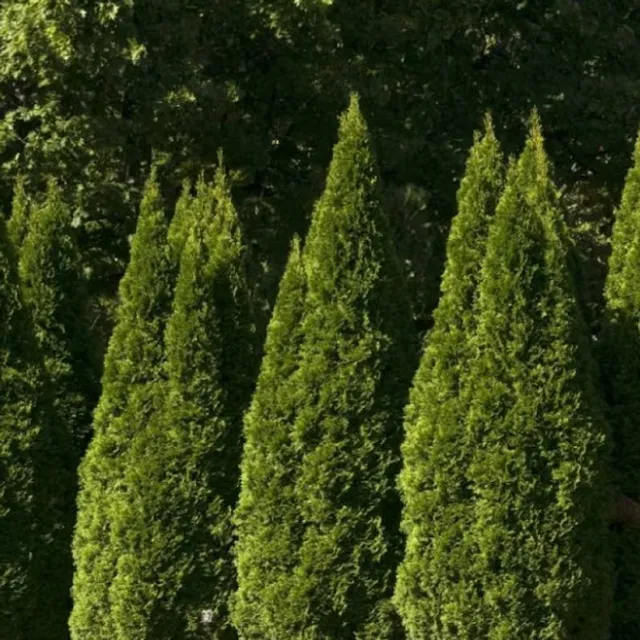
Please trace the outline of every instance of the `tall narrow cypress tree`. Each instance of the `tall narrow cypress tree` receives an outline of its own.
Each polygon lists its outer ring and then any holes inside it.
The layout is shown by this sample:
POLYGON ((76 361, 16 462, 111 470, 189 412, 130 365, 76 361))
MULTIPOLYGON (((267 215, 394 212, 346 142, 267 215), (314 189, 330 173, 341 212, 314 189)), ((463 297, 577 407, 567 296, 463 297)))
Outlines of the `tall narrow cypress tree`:
MULTIPOLYGON (((636 143, 633 166, 628 173, 620 207, 616 213, 608 275, 605 290, 607 320, 601 352, 605 386, 609 408, 609 419, 614 438, 614 473, 618 490, 636 500, 640 499, 640 400, 638 393, 640 383, 640 136, 636 143)), ((640 595, 640 539, 637 530, 622 527, 616 534, 616 586, 612 624, 612 638, 640 637, 640 612, 637 606, 640 595)))
MULTIPOLYGON (((400 557, 400 501, 394 487, 399 469, 402 411, 413 367, 415 349, 411 313, 381 202, 379 179, 366 125, 355 96, 343 117, 324 193, 316 205, 303 260, 307 287, 302 316, 299 364, 289 384, 299 394, 294 408, 282 418, 288 425, 291 448, 299 459, 286 486, 278 479, 284 497, 282 518, 290 519, 294 536, 290 566, 281 568, 285 575, 269 575, 273 583, 260 591, 259 598, 281 597, 279 629, 261 629, 262 638, 392 638, 401 633, 390 602, 395 570, 400 557), (292 510, 289 493, 296 507, 292 510)), ((251 622, 272 621, 273 603, 269 601, 264 611, 256 610, 251 622)), ((266 473, 272 477, 283 472, 279 461, 266 473)), ((249 549, 245 547, 242 562, 248 564, 249 549)), ((286 431, 283 424, 274 437, 286 431)))
POLYGON ((27 235, 32 207, 31 201, 25 190, 25 181, 23 176, 18 176, 15 182, 12 204, 12 213, 7 226, 7 230, 9 239, 13 245, 14 249, 18 254, 27 235))
POLYGON ((39 602, 38 591, 46 585, 37 584, 38 576, 34 574, 33 554, 37 553, 43 528, 36 522, 45 515, 37 511, 42 504, 38 499, 37 465, 40 461, 41 441, 45 433, 39 397, 43 392, 43 368, 19 288, 13 247, 9 241, 4 221, 0 218, 0 639, 5 640, 32 640, 31 630, 39 602))
POLYGON ((232 552, 232 514, 239 494, 243 415, 249 403, 257 372, 255 330, 246 272, 246 252, 223 166, 218 169, 213 187, 201 182, 194 203, 193 225, 184 245, 173 307, 166 334, 168 391, 163 417, 156 422, 157 428, 141 432, 133 443, 125 482, 132 495, 132 507, 119 525, 126 539, 112 591, 119 639, 177 640, 203 638, 231 639, 237 637, 229 619, 227 603, 236 583, 232 552))
POLYGON ((130 262, 120 285, 120 301, 115 328, 107 352, 102 383, 102 393, 94 418, 94 436, 80 468, 80 490, 78 502, 78 515, 73 548, 76 569, 73 587, 73 608, 70 623, 73 640, 112 640, 116 637, 109 591, 116 572, 119 552, 112 535, 114 505, 118 505, 130 442, 134 434, 143 428, 161 405, 164 355, 164 332, 170 310, 175 271, 167 240, 167 223, 157 183, 153 174, 145 187, 136 233, 132 241, 130 262))
POLYGON ((459 548, 469 566, 458 580, 459 606, 448 611, 435 638, 520 638, 530 640, 556 638, 604 639, 608 637, 611 573, 606 516, 609 508, 607 478, 608 433, 593 382, 593 369, 586 331, 578 309, 568 266, 564 230, 536 115, 523 154, 509 173, 489 236, 479 291, 477 353, 461 393, 468 393, 470 406, 463 427, 470 436, 471 462, 467 469, 468 494, 473 500, 473 515, 459 548))
POLYGON ((50 439, 47 455, 56 458, 57 476, 47 478, 42 488, 46 493, 43 508, 55 517, 42 560, 42 569, 49 577, 42 590, 41 611, 36 618, 42 622, 45 637, 68 637, 67 623, 71 609, 70 593, 72 573, 71 543, 76 508, 76 468, 88 437, 90 422, 90 406, 95 394, 93 371, 89 363, 87 333, 82 321, 82 312, 84 303, 83 282, 78 255, 72 236, 70 212, 62 201, 57 186, 53 182, 49 185, 46 200, 42 206, 34 208, 20 255, 19 272, 24 297, 34 326, 36 339, 44 359, 52 403, 48 416, 50 439))
POLYGON ((280 638, 293 626, 283 617, 282 603, 288 596, 288 578, 295 567, 295 551, 300 542, 301 527, 294 494, 295 470, 300 461, 291 439, 291 422, 297 396, 295 377, 302 338, 301 324, 306 286, 299 239, 295 237, 284 274, 281 280, 277 299, 268 328, 263 359, 255 393, 245 420, 241 492, 235 515, 237 534, 236 554, 238 577, 238 590, 233 599, 232 616, 242 638, 280 638))
POLYGON ((465 373, 473 356, 472 340, 476 327, 474 304, 491 221, 503 186, 503 159, 490 122, 487 118, 484 137, 476 136, 458 194, 458 213, 453 221, 447 248, 447 261, 441 285, 442 295, 434 317, 434 327, 427 337, 424 352, 412 388, 405 421, 406 436, 403 446, 403 469, 400 480, 404 505, 403 526, 407 539, 404 559, 398 574, 396 601, 405 626, 412 639, 437 637, 440 621, 459 597, 455 576, 464 570, 464 560, 454 547, 463 532, 466 496, 464 474, 469 452, 464 445, 465 435, 460 426, 465 414, 464 404, 460 394, 461 378, 465 373))

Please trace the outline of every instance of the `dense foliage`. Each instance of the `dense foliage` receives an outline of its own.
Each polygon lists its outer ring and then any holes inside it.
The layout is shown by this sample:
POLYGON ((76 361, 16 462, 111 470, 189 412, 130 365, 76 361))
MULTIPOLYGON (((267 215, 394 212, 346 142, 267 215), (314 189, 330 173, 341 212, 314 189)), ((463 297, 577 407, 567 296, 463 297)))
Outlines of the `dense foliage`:
MULTIPOLYGON (((640 401, 638 393, 638 381, 640 373, 640 138, 636 144, 633 167, 629 171, 613 231, 612 250, 605 292, 607 303, 607 320, 602 349, 603 379, 609 405, 609 416, 614 438, 614 468, 617 487, 626 495, 640 499, 640 443, 638 437, 640 426, 640 401)), ((640 616, 634 604, 640 596, 640 538, 635 530, 620 529, 616 537, 616 595, 612 629, 615 637, 633 637, 640 632, 640 616)))
POLYGON ((607 638, 612 576, 607 540, 608 491, 606 469, 609 441, 594 379, 589 343, 576 301, 566 257, 566 237, 536 115, 523 153, 510 171, 490 231, 479 290, 476 353, 461 393, 470 403, 462 426, 469 436, 470 461, 466 468, 466 488, 472 507, 459 548, 466 560, 458 586, 459 601, 440 617, 439 638, 607 638))
POLYGON ((231 518, 239 490, 242 420, 257 375, 257 348, 246 271, 246 252, 223 168, 218 169, 214 186, 200 181, 197 196, 190 202, 193 224, 184 245, 172 312, 166 330, 167 373, 168 379, 165 406, 150 428, 135 434, 124 479, 129 510, 119 513, 118 528, 123 538, 117 574, 111 590, 118 639, 236 638, 227 610, 228 599, 235 588, 235 570, 231 549, 233 532, 231 518), (203 624, 202 615, 211 615, 210 625, 203 624))
POLYGON ((132 241, 131 260, 121 283, 117 321, 107 354, 102 382, 102 394, 94 417, 92 441, 80 468, 80 491, 78 501, 78 515, 73 548, 76 569, 73 586, 74 605, 70 623, 73 640, 116 638, 110 591, 120 554, 112 530, 117 519, 117 510, 129 448, 133 437, 142 430, 157 412, 163 397, 164 332, 170 310, 176 268, 170 257, 167 235, 168 224, 157 184, 152 176, 146 187, 136 233, 132 241))
POLYGON ((455 552, 467 523, 470 498, 466 486, 465 472, 470 459, 466 432, 461 428, 466 411, 465 399, 460 393, 462 376, 466 375, 474 352, 472 340, 477 325, 476 294, 491 220, 503 187, 503 160, 491 122, 487 118, 485 135, 476 137, 458 193, 458 213, 453 221, 447 248, 447 260, 443 277, 440 303, 434 314, 434 326, 427 338, 423 355, 411 390, 405 423, 406 435, 402 450, 404 464, 400 482, 404 505, 403 528, 407 538, 404 560, 398 574, 396 601, 411 638, 437 637, 441 617, 454 622, 457 615, 453 610, 459 597, 458 576, 464 572, 465 557, 455 552))

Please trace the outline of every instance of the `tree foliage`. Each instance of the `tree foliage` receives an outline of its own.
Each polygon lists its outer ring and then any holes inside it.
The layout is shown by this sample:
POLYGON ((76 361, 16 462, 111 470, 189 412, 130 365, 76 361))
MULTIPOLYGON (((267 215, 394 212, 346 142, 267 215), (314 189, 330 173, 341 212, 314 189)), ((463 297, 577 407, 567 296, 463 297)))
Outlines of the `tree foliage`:
POLYGON ((609 510, 607 476, 609 440, 594 380, 589 346, 566 260, 566 237, 536 115, 523 154, 510 171, 490 232, 479 291, 476 354, 462 392, 468 395, 469 408, 463 424, 471 454, 466 487, 472 506, 460 548, 467 564, 458 585, 459 603, 442 615, 440 637, 550 638, 573 637, 601 639, 608 637, 611 572, 606 516, 609 510))
MULTIPOLYGON (((640 498, 639 486, 640 478, 639 405, 637 390, 640 373, 640 292, 638 285, 640 270, 640 138, 636 143, 632 167, 628 174, 612 235, 612 249, 605 291, 606 301, 606 322, 602 347, 603 380, 609 406, 609 418, 614 438, 614 467, 617 489, 627 496, 636 499, 640 498)), ((632 604, 640 595, 640 564, 637 560, 640 548, 637 530, 625 528, 618 531, 616 537, 616 588, 612 632, 615 637, 631 637, 640 632, 640 616, 632 604)))
POLYGON ((411 391, 405 419, 405 440, 403 446, 403 467, 400 484, 404 504, 403 528, 407 538, 404 560, 399 570, 395 599, 411 638, 438 637, 441 618, 447 618, 459 595, 455 577, 464 571, 464 558, 455 552, 455 545, 463 533, 464 521, 460 516, 469 501, 465 478, 465 468, 469 461, 469 451, 465 444, 466 434, 460 427, 467 411, 461 391, 461 381, 473 359, 474 351, 472 343, 477 321, 475 306, 477 289, 491 220, 503 187, 503 160, 491 121, 487 118, 485 135, 476 137, 458 193, 458 213, 453 221, 447 248, 447 260, 443 278, 440 302, 434 314, 434 326, 426 339, 424 352, 411 391))
POLYGON ((132 439, 158 411, 162 397, 164 350, 163 335, 170 310, 175 273, 167 242, 167 221, 157 184, 153 176, 147 183, 137 230, 132 242, 130 263, 120 285, 120 301, 115 329, 109 344, 102 382, 102 394, 94 417, 93 438, 80 468, 80 491, 78 501, 78 516, 73 547, 76 569, 73 586, 74 605, 70 623, 73 640, 89 638, 111 640, 116 637, 110 601, 110 586, 116 574, 119 552, 112 534, 112 528, 117 516, 113 511, 123 487, 122 481, 132 439))
POLYGON ((190 202, 192 223, 182 254, 173 307, 166 333, 167 367, 167 393, 165 406, 150 428, 139 432, 132 443, 124 482, 128 490, 126 510, 120 511, 117 527, 123 540, 117 575, 111 591, 118 639, 236 638, 226 607, 236 583, 233 559, 231 515, 238 496, 240 455, 242 447, 242 419, 254 385, 258 350, 246 272, 246 252, 224 169, 219 167, 213 186, 200 181, 197 196, 190 202), (208 628, 201 619, 208 611, 212 618, 208 628))

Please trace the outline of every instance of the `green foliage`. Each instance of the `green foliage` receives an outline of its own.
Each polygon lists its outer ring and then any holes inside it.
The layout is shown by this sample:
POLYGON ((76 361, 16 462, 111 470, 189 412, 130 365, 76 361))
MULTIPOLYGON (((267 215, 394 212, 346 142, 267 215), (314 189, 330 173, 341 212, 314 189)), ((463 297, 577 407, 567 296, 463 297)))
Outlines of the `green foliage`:
POLYGON ((12 243, 16 252, 19 253, 23 243, 27 235, 32 206, 31 201, 25 190, 25 180, 23 176, 18 176, 14 185, 14 191, 12 205, 12 214, 7 226, 7 230, 9 239, 12 243))
POLYGON ((20 278, 26 301, 30 309, 38 342, 45 359, 45 366, 54 390, 56 415, 74 439, 77 457, 84 451, 89 439, 91 409, 96 392, 95 374, 89 356, 89 338, 84 313, 87 295, 69 207, 63 202, 61 193, 55 182, 51 180, 44 204, 33 211, 20 257, 20 278))
POLYGON ((508 172, 506 186, 490 231, 479 291, 476 354, 460 393, 468 395, 469 409, 461 427, 469 436, 465 445, 470 452, 466 490, 471 506, 459 514, 464 534, 455 551, 464 557, 464 573, 449 577, 457 582, 458 601, 441 612, 439 638, 566 638, 605 639, 608 635, 612 575, 606 522, 609 506, 606 466, 609 449, 608 435, 593 379, 593 369, 585 329, 578 309, 566 257, 565 233, 536 115, 521 159, 508 172))
POLYGON ((465 488, 465 469, 470 452, 465 445, 466 434, 459 427, 465 415, 465 402, 460 394, 461 382, 473 358, 472 338, 476 328, 477 317, 474 306, 489 228, 503 186, 503 160, 491 121, 487 119, 484 137, 476 136, 458 194, 458 213, 453 221, 447 248, 447 261, 443 277, 440 303, 434 314, 434 327, 426 338, 425 349, 411 391, 405 419, 405 440, 402 448, 403 462, 400 484, 404 504, 403 529, 407 537, 404 561, 399 569, 395 600, 411 638, 444 637, 439 630, 442 618, 450 619, 448 611, 454 607, 460 593, 454 577, 464 571, 464 557, 454 550, 463 533, 461 515, 469 498, 465 488))
POLYGON ((175 272, 167 241, 167 223, 157 184, 153 175, 146 186, 136 233, 132 241, 130 263, 120 285, 120 303, 117 313, 117 322, 108 348, 102 383, 102 393, 94 418, 94 436, 80 468, 80 490, 78 502, 78 516, 73 547, 76 570, 73 587, 74 604, 70 624, 73 639, 112 640, 116 637, 110 602, 109 589, 115 575, 119 551, 113 540, 112 527, 117 515, 113 511, 117 506, 130 445, 134 435, 144 429, 148 421, 156 414, 161 402, 164 354, 163 337, 170 309, 175 272))
MULTIPOLYGON (((399 469, 402 406, 412 371, 414 345, 411 317, 381 200, 379 180, 366 126, 355 97, 340 124, 339 141, 335 148, 324 194, 316 205, 303 259, 306 292, 299 321, 288 311, 287 296, 279 300, 281 313, 295 325, 300 321, 299 336, 286 350, 274 346, 279 341, 273 325, 269 350, 274 361, 265 360, 259 393, 247 423, 250 460, 244 462, 240 520, 239 565, 242 571, 237 615, 241 636, 255 638, 395 638, 401 633, 390 603, 394 574, 401 550, 399 527, 400 503, 395 490, 395 477, 399 469), (251 535, 242 540, 243 522, 264 523, 273 518, 284 538, 281 550, 274 544, 250 548, 251 535), (264 515, 254 493, 259 478, 281 494, 282 511, 269 499, 264 515), (266 568, 250 555, 264 553, 276 557, 276 566, 266 568), (275 460, 269 455, 283 438, 289 443, 275 460), (264 414, 267 418, 262 443, 256 436, 264 414), (283 473, 293 454, 297 459, 296 467, 283 473), (269 390, 274 410, 265 406, 269 390), (294 398, 283 401, 285 394, 294 391, 294 398), (271 581, 256 589, 258 579, 271 581)), ((295 285, 295 257, 284 284, 291 286, 291 301, 300 296, 301 285, 295 285)))
POLYGON ((241 467, 242 479, 240 496, 235 515, 237 542, 235 551, 238 575, 238 590, 233 599, 232 617, 243 638, 279 638, 289 626, 289 621, 283 620, 282 604, 288 596, 288 578, 295 566, 295 551, 300 539, 301 530, 294 492, 295 470, 300 460, 291 440, 292 421, 298 397, 295 375, 302 339, 301 324, 306 286, 299 239, 294 238, 287 266, 281 281, 275 306, 267 331, 265 351, 255 392, 244 425, 244 448, 241 467))
MULTIPOLYGON (((606 321, 601 356, 603 367, 603 379, 609 407, 609 419, 614 438, 614 462, 615 478, 618 490, 636 500, 640 499, 640 403, 638 396, 638 382, 640 376, 640 137, 636 143, 633 166, 628 173, 620 207, 617 211, 612 240, 612 249, 605 291, 606 302, 606 321)), ((616 579, 615 605, 612 623, 613 637, 634 637, 640 633, 640 615, 634 603, 640 598, 640 540, 635 529, 621 529, 616 536, 616 579)))
POLYGON ((124 480, 128 492, 116 526, 122 540, 118 571, 111 590, 117 639, 174 640, 204 638, 229 639, 237 637, 229 621, 227 603, 236 583, 232 552, 232 512, 238 497, 242 440, 242 420, 254 386, 258 360, 253 318, 245 269, 246 256, 238 221, 223 168, 219 168, 213 186, 200 181, 196 198, 191 202, 193 223, 183 250, 171 317, 166 332, 168 387, 163 413, 148 428, 135 435, 124 480), (202 624, 201 615, 209 609, 213 618, 209 628, 202 624))

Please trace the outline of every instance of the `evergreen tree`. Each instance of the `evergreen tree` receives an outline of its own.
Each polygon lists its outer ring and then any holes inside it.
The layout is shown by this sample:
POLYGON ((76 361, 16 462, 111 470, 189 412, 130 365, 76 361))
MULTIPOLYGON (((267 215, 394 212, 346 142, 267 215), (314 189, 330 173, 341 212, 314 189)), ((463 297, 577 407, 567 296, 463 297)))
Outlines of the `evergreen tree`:
POLYGON ((283 619, 282 603, 288 596, 287 579, 295 567, 295 550, 300 541, 301 526, 294 494, 295 472, 299 459, 291 440, 292 420, 297 394, 295 379, 302 336, 301 327, 305 293, 305 279, 299 239, 295 237, 286 269, 280 283, 279 292, 267 332, 264 355, 255 393, 245 420, 241 492, 235 515, 237 534, 236 557, 238 576, 238 590, 234 597, 232 611, 233 621, 243 638, 280 638, 290 629, 289 622, 283 619))
POLYGON ((476 136, 458 194, 458 213, 453 221, 447 246, 447 261, 441 285, 442 295, 434 317, 434 326, 427 337, 424 352, 412 388, 405 421, 406 436, 403 446, 403 467, 400 482, 404 504, 403 528, 407 538, 404 560, 399 570, 396 599, 405 627, 412 638, 437 637, 439 621, 458 598, 455 576, 464 570, 464 560, 456 551, 454 545, 463 532, 461 514, 466 500, 464 470, 469 452, 464 446, 465 434, 459 428, 465 412, 460 392, 461 380, 473 356, 471 342, 476 326, 476 315, 473 308, 491 220, 501 192, 503 180, 503 160, 490 119, 487 118, 484 137, 476 136))
POLYGON ((137 230, 132 241, 130 262, 120 285, 120 300, 115 328, 109 344, 102 381, 102 393, 94 418, 94 436, 80 468, 80 489, 78 501, 78 516, 73 547, 76 569, 73 588, 74 603, 70 623, 73 640, 113 640, 116 636, 110 602, 109 589, 116 573, 119 552, 112 535, 112 526, 117 515, 112 512, 117 505, 131 440, 157 412, 161 402, 164 354, 163 335, 170 310, 175 270, 167 242, 167 223, 157 183, 153 174, 146 184, 137 230))
MULTIPOLYGON (((399 530, 400 501, 394 486, 399 469, 402 410, 413 366, 414 344, 411 316, 380 195, 380 185, 366 125, 355 96, 342 120, 324 194, 316 205, 303 259, 306 284, 297 369, 290 375, 285 365, 282 378, 272 385, 276 399, 285 389, 295 389, 294 407, 284 409, 279 428, 267 430, 264 437, 282 438, 287 431, 291 450, 298 459, 288 478, 282 476, 282 460, 266 458, 260 471, 283 494, 282 512, 266 514, 276 520, 285 520, 277 529, 291 535, 289 563, 276 569, 252 603, 246 590, 255 578, 249 567, 260 566, 259 560, 250 563, 249 553, 262 553, 264 549, 240 546, 245 581, 240 621, 250 620, 246 637, 279 638, 392 638, 401 633, 390 602, 394 575, 401 549, 399 530)), ((244 496, 243 517, 248 518, 247 508, 261 510, 262 504, 253 504, 244 496)), ((258 430, 250 421, 261 418, 255 411, 249 421, 250 430, 258 430)), ((251 467, 245 463, 245 483, 250 487, 246 473, 251 467)))
POLYGON ((181 254, 192 227, 193 219, 193 213, 195 209, 194 200, 191 190, 192 186, 189 180, 183 181, 181 194, 176 203, 174 215, 171 221, 168 232, 168 240, 171 248, 174 253, 174 259, 179 263, 181 254))
POLYGON ((466 470, 472 512, 457 550, 467 563, 463 575, 455 576, 458 601, 442 612, 436 634, 424 633, 414 637, 540 639, 560 638, 603 639, 608 637, 611 574, 606 516, 609 508, 607 478, 608 435, 593 381, 593 368, 585 329, 576 301, 567 261, 566 239, 538 119, 535 114, 524 152, 511 170, 490 231, 479 291, 476 354, 460 393, 469 395, 469 409, 463 424, 471 457, 466 470))
MULTIPOLYGON (((640 380, 640 285, 638 279, 640 275, 640 136, 636 143, 633 166, 628 173, 620 207, 617 211, 612 240, 612 251, 609 263, 609 272, 605 289, 607 319, 601 352, 606 393, 609 406, 609 419, 613 434, 615 480, 619 491, 636 500, 640 499, 640 400, 637 393, 640 380)), ((636 530, 623 528, 616 534, 616 586, 612 624, 612 638, 631 638, 640 635, 640 613, 636 604, 640 596, 640 539, 636 530)))
POLYGON ((76 455, 80 455, 88 443, 91 417, 90 412, 96 392, 93 367, 89 355, 90 351, 88 331, 82 314, 86 304, 86 293, 79 255, 72 227, 71 211, 62 200, 61 193, 55 182, 50 181, 44 205, 34 209, 20 257, 20 278, 26 301, 30 309, 37 337, 56 399, 56 418, 63 422, 75 442, 76 455))
POLYGON ((227 602, 237 583, 231 549, 233 532, 231 518, 239 493, 243 414, 249 403, 257 372, 257 363, 254 325, 245 266, 245 249, 224 169, 219 167, 213 187, 201 181, 193 207, 193 225, 184 245, 173 307, 166 334, 168 389, 165 411, 152 428, 139 433, 132 446, 125 483, 131 494, 129 509, 122 512, 123 521, 117 526, 126 540, 112 591, 118 639, 174 640, 204 638, 231 639, 237 636, 230 622, 227 602))
POLYGON ((12 214, 7 225, 9 239, 13 245, 18 254, 27 235, 32 206, 30 199, 25 190, 25 181, 23 176, 18 176, 14 185, 14 191, 12 203, 12 214))
POLYGON ((39 604, 40 612, 37 616, 45 637, 68 637, 67 624, 71 608, 70 593, 72 575, 71 540, 75 520, 76 470, 80 454, 87 440, 90 420, 90 404, 95 392, 92 370, 88 362, 88 342, 81 318, 84 301, 82 279, 77 252, 71 235, 70 212, 61 201, 59 189, 51 182, 44 206, 34 209, 20 256, 19 271, 24 296, 34 327, 36 340, 44 357, 44 366, 50 388, 47 422, 50 439, 46 446, 47 455, 57 460, 55 475, 44 478, 39 497, 41 507, 52 521, 48 523, 46 550, 42 555, 41 569, 47 577, 47 588, 43 587, 39 604))
POLYGON ((0 639, 31 640, 31 629, 38 602, 31 558, 37 543, 38 532, 34 530, 37 515, 37 480, 36 475, 37 453, 42 432, 42 417, 40 413, 38 397, 42 392, 42 371, 26 310, 20 294, 14 255, 4 222, 0 220, 0 639))

